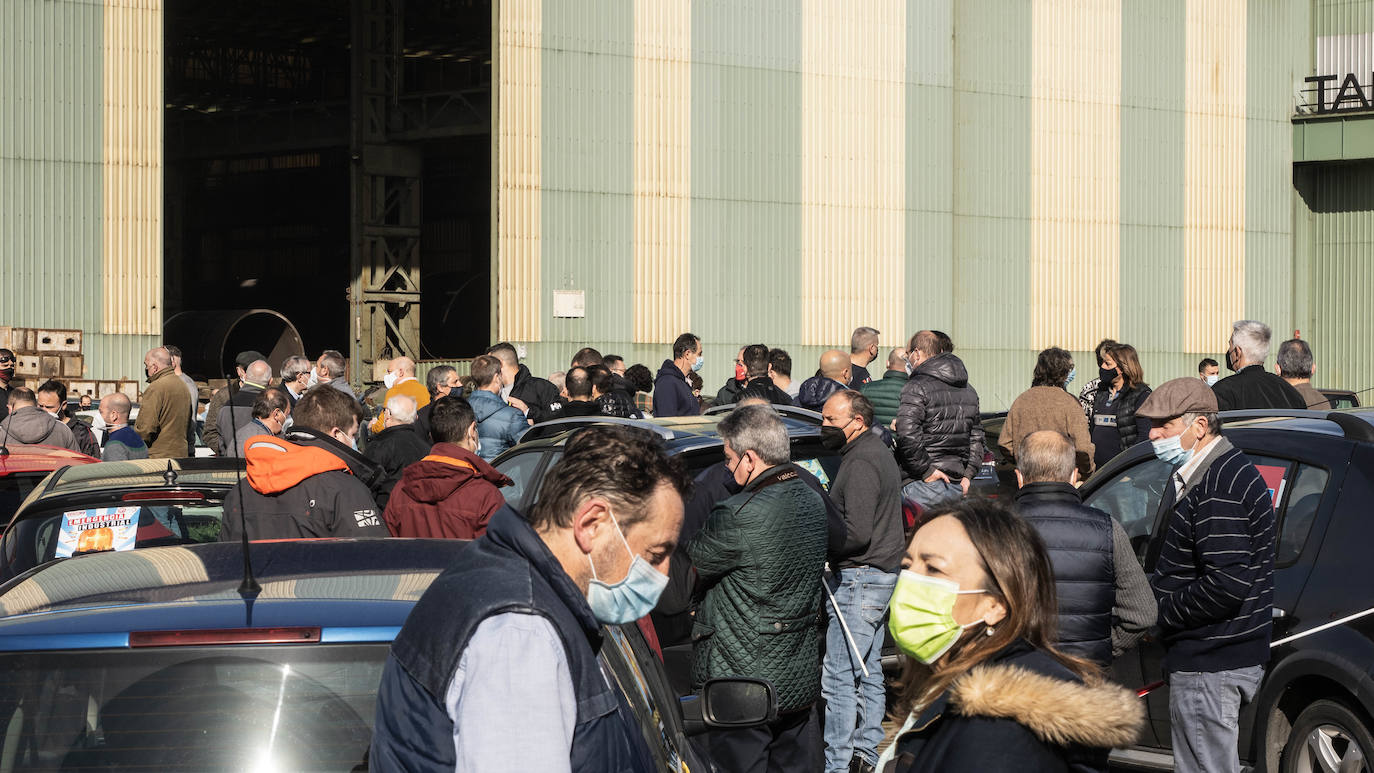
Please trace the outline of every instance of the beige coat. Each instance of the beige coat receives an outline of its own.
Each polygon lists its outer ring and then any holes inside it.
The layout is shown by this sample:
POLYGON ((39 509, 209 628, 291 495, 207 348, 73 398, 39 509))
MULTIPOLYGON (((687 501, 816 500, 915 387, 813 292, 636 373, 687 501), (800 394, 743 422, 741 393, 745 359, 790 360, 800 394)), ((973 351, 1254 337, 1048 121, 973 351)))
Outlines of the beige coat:
POLYGON ((1079 400, 1060 387, 1036 386, 1026 391, 1016 398, 1003 425, 998 444, 1014 462, 1016 445, 1029 434, 1043 430, 1055 430, 1071 438, 1074 444, 1080 478, 1085 478, 1093 471, 1094 445, 1091 440, 1090 429, 1079 400))

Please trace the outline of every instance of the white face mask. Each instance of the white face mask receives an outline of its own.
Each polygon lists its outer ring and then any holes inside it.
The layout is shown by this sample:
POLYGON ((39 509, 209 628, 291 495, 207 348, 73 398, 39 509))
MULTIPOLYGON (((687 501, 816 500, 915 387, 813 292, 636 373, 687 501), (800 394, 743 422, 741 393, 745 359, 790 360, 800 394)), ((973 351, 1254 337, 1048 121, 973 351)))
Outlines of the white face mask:
POLYGON ((1215 385, 1219 380, 1219 374, 1207 375, 1205 381, 1209 387, 1215 385))
POLYGON ((309 378, 306 387, 308 389, 316 386, 319 382, 317 370, 312 368, 309 374, 309 378))
POLYGON ((513 388, 513 383, 507 383, 500 389, 500 394, 503 400, 509 399, 511 392, 513 388))
POLYGON ((384 384, 387 389, 394 387, 397 381, 397 373, 390 371, 384 375, 384 384))

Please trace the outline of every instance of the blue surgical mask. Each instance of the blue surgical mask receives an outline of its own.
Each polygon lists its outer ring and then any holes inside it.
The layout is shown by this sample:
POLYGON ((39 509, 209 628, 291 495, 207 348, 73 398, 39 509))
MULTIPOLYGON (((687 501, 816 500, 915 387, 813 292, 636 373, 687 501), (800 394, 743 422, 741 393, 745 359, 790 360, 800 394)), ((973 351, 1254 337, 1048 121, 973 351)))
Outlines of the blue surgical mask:
POLYGON ((704 364, 704 354, 701 354, 696 360, 692 367, 692 371, 699 372, 703 368, 704 364))
POLYGON ((588 554, 593 576, 587 592, 587 600, 593 614, 600 622, 608 624, 622 624, 634 621, 650 613, 669 582, 668 577, 656 570, 640 556, 633 553, 618 526, 615 517, 611 514, 612 523, 632 560, 626 577, 617 583, 609 584, 597 579, 595 565, 588 554))
POLYGON ((1167 464, 1181 465, 1186 464, 1191 458, 1193 454, 1193 449, 1184 450, 1181 446, 1180 435, 1152 441, 1152 446, 1156 457, 1167 464))
POLYGON ((1065 388, 1075 380, 1076 374, 1076 367, 1071 369, 1065 381, 1065 388))

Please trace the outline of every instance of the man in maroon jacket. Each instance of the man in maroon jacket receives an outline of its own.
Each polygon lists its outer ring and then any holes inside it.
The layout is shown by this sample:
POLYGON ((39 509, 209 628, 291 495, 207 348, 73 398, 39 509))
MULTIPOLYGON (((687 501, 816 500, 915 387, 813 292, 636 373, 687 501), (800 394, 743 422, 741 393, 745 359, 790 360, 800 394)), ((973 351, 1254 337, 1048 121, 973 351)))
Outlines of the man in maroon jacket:
POLYGON ((431 432, 436 441, 429 455, 405 468, 400 481, 393 490, 385 511, 385 520, 391 535, 399 537, 472 539, 482 535, 492 514, 506 503, 498 487, 511 485, 513 481, 478 456, 478 431, 473 409, 465 399, 451 395, 437 399, 431 413, 431 432))

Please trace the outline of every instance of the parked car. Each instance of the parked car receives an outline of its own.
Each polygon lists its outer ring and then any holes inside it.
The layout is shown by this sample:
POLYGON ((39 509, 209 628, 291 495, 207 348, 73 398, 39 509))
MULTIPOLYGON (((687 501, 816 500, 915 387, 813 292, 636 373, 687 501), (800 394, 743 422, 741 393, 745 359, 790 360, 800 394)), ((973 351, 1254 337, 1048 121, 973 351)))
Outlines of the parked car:
POLYGON ((238 482, 245 463, 241 459, 221 458, 100 462, 84 457, 92 463, 55 470, 26 492, 25 498, 6 521, 0 537, 0 582, 40 564, 87 550, 124 550, 154 546, 217 541, 225 494, 238 482))
POLYGON ((1317 389, 1329 401, 1331 408, 1336 410, 1356 407, 1360 407, 1359 393, 1350 390, 1332 389, 1317 389))
MULTIPOLYGON (((1277 516, 1278 536, 1274 583, 1274 621, 1272 653, 1257 697, 1243 712, 1239 722, 1241 759, 1263 771, 1363 770, 1374 754, 1371 718, 1374 714, 1374 532, 1370 528, 1370 503, 1374 501, 1374 409, 1343 412, 1292 411, 1288 412, 1242 411, 1223 413, 1223 435, 1248 455, 1269 485, 1277 516)), ((1148 573, 1153 570, 1163 541, 1162 496, 1173 468, 1155 458, 1148 442, 1126 450, 1096 473, 1082 489, 1087 503, 1119 518, 1148 573)), ((1113 763, 1128 769, 1171 770, 1172 764, 1167 685, 1160 685, 1145 695, 1150 722, 1137 747, 1113 753, 1113 763)), ((1114 664, 1115 679, 1128 686, 1150 686, 1162 681, 1162 644, 1149 637, 1140 647, 1127 653, 1114 664)))
POLYGON ((97 459, 69 449, 34 445, 8 444, 0 454, 0 523, 8 523, 20 505, 44 479, 56 470, 95 463, 97 459))
MULTIPOLYGON (((7 773, 64 770, 255 770, 366 771, 379 681, 389 646, 421 593, 462 552, 459 540, 294 540, 253 544, 250 554, 262 592, 252 601, 239 594, 244 564, 241 545, 215 543, 85 555, 44 564, 0 587, 0 726, 0 768, 7 773)), ((719 680, 684 704, 668 687, 662 667, 635 625, 603 626, 602 667, 633 709, 660 771, 711 771, 713 767, 695 751, 688 734, 714 726, 750 726, 777 715, 771 686, 755 680, 719 680)))

